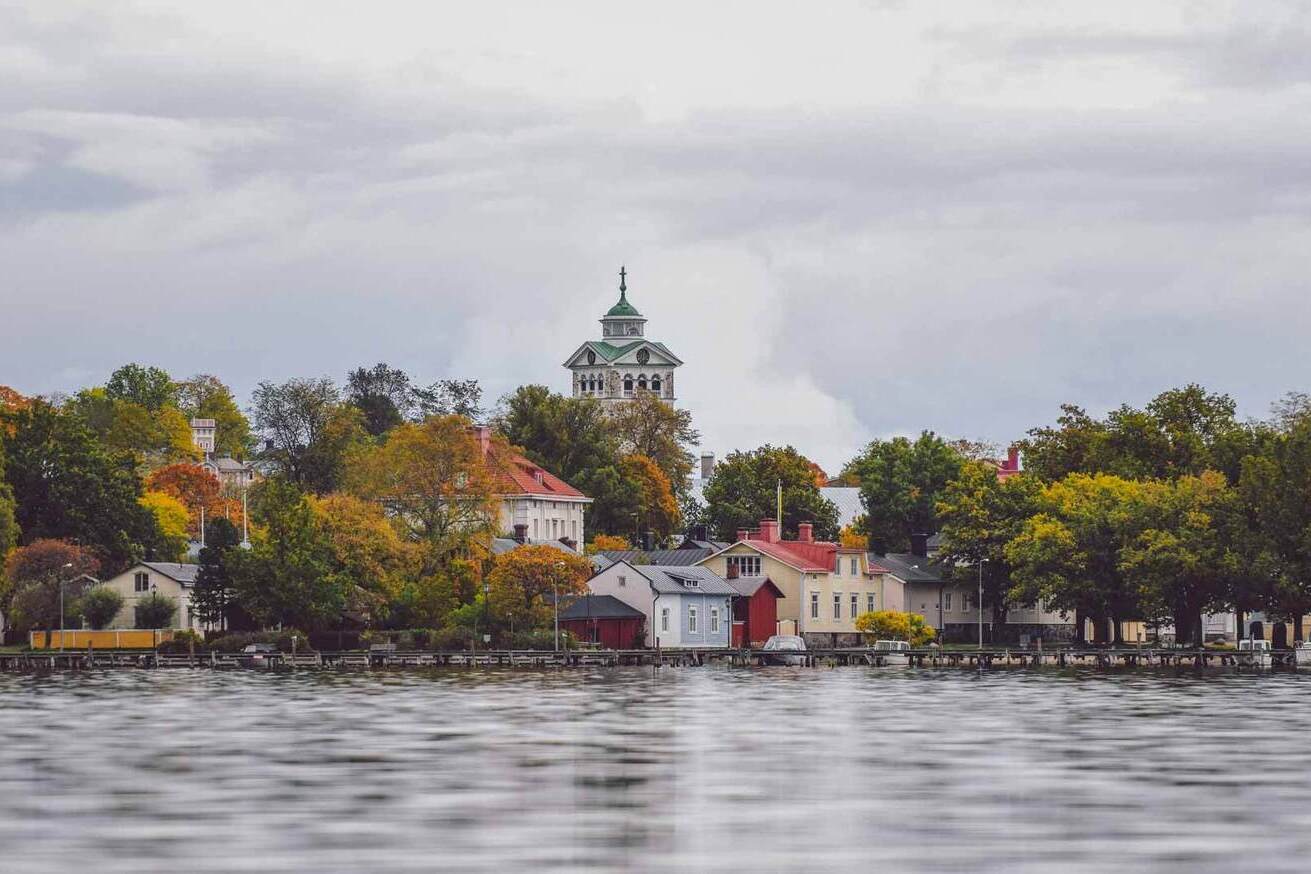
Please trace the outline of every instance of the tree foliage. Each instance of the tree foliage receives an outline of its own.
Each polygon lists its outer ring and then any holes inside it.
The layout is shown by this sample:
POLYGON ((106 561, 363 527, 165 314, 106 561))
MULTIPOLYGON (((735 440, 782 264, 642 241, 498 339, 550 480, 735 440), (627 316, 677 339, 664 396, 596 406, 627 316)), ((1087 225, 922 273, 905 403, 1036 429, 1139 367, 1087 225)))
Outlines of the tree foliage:
POLYGON ((177 384, 178 406, 187 418, 213 419, 215 423, 215 454, 244 459, 250 451, 251 438, 250 423, 238 405, 230 389, 215 376, 208 374, 198 374, 177 384))
POLYGON ((125 601, 124 596, 108 586, 98 585, 90 588, 80 597, 78 608, 80 613, 93 630, 100 630, 109 626, 122 608, 125 601))
POLYGON ((186 554, 191 524, 191 518, 186 506, 176 498, 163 492, 147 491, 139 500, 140 505, 147 509, 154 518, 157 535, 149 545, 147 559, 160 561, 181 561, 186 554))
POLYGON ((137 599, 135 603, 135 624, 138 629, 154 629, 169 628, 176 624, 176 619, 179 605, 177 599, 153 590, 147 594, 137 599))
POLYGON ((964 461, 951 445, 931 432, 925 431, 914 441, 901 437, 873 441, 843 469, 842 477, 860 483, 862 503, 866 510, 862 527, 870 536, 872 544, 878 552, 904 552, 909 549, 911 534, 933 534, 938 530, 937 503, 949 483, 958 476, 964 461))
POLYGON ((773 519, 777 514, 777 490, 781 482, 783 497, 782 529, 785 536, 796 537, 799 522, 813 522, 815 537, 829 541, 838 535, 838 511, 834 504, 823 497, 819 490, 811 462, 790 446, 780 447, 768 445, 749 452, 733 451, 717 466, 709 483, 705 486, 706 518, 718 540, 732 540, 739 529, 756 529, 762 519, 773 519))
POLYGON ((177 390, 168 372, 156 367, 144 367, 133 362, 120 367, 112 373, 105 387, 106 396, 111 400, 129 402, 152 413, 177 404, 177 390))
POLYGON ((586 580, 591 577, 591 566, 586 558, 544 545, 519 547, 496 557, 487 578, 489 589, 488 610, 498 622, 507 622, 511 613, 520 627, 545 626, 553 621, 553 599, 557 593, 562 598, 586 593, 586 580))
POLYGON ((64 583, 65 621, 76 617, 75 602, 87 584, 84 575, 94 575, 101 564, 90 551, 70 542, 54 539, 38 539, 11 552, 6 560, 3 583, 0 587, 0 612, 6 613, 13 625, 21 630, 32 628, 54 628, 59 626, 60 583, 64 583))
POLYGON ((338 488, 344 475, 347 455, 365 440, 366 434, 358 408, 342 403, 338 390, 330 379, 294 379, 278 384, 261 381, 253 395, 254 425, 267 442, 258 457, 274 467, 280 476, 306 490, 318 494, 325 494, 338 488))
POLYGON ((912 647, 923 647, 934 639, 936 633, 934 629, 926 624, 924 618, 918 614, 888 610, 862 613, 855 619, 855 629, 874 640, 896 640, 909 642, 912 647))

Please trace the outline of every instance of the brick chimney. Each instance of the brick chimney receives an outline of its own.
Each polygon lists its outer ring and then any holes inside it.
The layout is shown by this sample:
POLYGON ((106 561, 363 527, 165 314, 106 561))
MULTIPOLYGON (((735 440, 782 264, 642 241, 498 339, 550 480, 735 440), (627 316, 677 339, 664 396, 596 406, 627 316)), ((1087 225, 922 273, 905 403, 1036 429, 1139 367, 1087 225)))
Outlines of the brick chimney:
POLYGON ((726 579, 735 579, 739 578, 739 565, 735 562, 729 562, 727 566, 726 575, 726 579))
POLYGON ((474 426, 474 433, 480 447, 481 453, 485 458, 489 450, 491 435, 491 429, 487 426, 474 426))
POLYGON ((813 524, 810 522, 801 522, 798 526, 798 540, 801 542, 813 542, 813 524))
POLYGON ((750 531, 747 529, 738 529, 736 532, 735 542, 748 540, 750 537, 750 531))
POLYGON ((779 541, 779 521, 770 519, 763 519, 760 524, 760 539, 766 542, 774 543, 779 541))

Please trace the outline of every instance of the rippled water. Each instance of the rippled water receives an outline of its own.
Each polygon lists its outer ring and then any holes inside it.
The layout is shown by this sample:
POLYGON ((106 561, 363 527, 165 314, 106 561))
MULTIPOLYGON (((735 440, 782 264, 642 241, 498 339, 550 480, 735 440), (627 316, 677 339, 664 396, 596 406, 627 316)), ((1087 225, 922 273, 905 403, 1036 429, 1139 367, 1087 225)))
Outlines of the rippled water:
POLYGON ((278 675, 197 671, 126 671, 41 677, 0 676, 0 871, 345 872, 608 870, 691 871, 1252 871, 1303 870, 1311 842, 1311 680, 1306 674, 1192 675, 819 669, 644 669, 579 672, 465 672, 278 675))

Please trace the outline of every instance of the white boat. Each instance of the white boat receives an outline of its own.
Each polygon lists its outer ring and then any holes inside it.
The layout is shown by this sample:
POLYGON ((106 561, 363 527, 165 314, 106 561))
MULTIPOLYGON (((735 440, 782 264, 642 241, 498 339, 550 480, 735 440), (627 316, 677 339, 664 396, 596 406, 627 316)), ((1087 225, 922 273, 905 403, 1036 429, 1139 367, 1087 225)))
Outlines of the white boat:
POLYGON ((1311 642, 1305 641, 1298 643, 1294 651, 1295 659, 1295 664, 1298 666, 1311 665, 1311 642))
POLYGON ((770 637, 762 648, 761 663, 769 665, 783 665, 796 666, 805 664, 807 647, 803 638, 799 636, 783 635, 775 635, 770 637))
POLYGON ((1265 668, 1272 667, 1272 653, 1270 641, 1262 639, 1243 639, 1238 642, 1238 664, 1242 666, 1265 668))
POLYGON ((911 648, 907 641, 897 640, 877 640, 873 648, 876 654, 878 664, 889 666, 908 666, 910 662, 909 652, 911 648))

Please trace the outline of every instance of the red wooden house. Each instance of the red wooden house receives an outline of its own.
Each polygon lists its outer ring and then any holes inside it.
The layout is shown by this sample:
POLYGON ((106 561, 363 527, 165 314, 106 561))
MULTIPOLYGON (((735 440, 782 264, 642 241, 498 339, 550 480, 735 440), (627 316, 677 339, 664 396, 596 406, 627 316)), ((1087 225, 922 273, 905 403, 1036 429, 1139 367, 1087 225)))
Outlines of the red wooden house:
POLYGON ((729 564, 726 582, 738 592, 738 597, 734 598, 733 609, 732 643, 734 647, 760 647, 777 632, 778 622, 777 601, 784 597, 783 593, 767 576, 737 577, 737 566, 729 564))
POLYGON ((569 631, 582 641, 597 644, 606 649, 632 649, 643 647, 645 616, 642 612, 610 595, 589 594, 576 599, 560 611, 560 628, 569 631))

